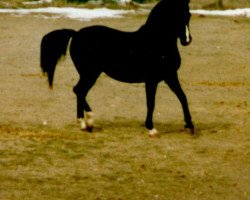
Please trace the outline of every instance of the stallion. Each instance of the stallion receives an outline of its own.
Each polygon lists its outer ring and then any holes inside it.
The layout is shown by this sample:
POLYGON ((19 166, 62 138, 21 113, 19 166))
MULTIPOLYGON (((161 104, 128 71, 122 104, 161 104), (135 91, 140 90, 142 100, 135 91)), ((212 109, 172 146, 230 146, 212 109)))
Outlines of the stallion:
POLYGON ((152 118, 155 105, 155 97, 157 86, 163 80, 176 95, 181 103, 183 110, 185 123, 185 128, 194 133, 194 127, 189 110, 186 96, 182 89, 178 79, 177 71, 181 64, 181 60, 177 45, 178 38, 183 46, 189 45, 192 40, 189 29, 189 23, 191 15, 189 11, 189 0, 161 0, 151 11, 147 20, 137 31, 131 32, 126 32, 108 27, 104 26, 91 26, 83 28, 78 31, 67 29, 54 30, 43 37, 41 43, 41 67, 43 71, 48 77, 49 86, 52 87, 55 68, 60 58, 66 54, 68 43, 70 43, 70 54, 80 78, 73 90, 77 98, 77 116, 81 129, 87 131, 91 132, 93 127, 93 113, 86 99, 87 94, 96 81, 100 74, 103 72, 113 79, 128 83, 145 83, 147 106, 147 114, 145 124, 150 136, 155 136, 158 132, 154 127, 152 118))

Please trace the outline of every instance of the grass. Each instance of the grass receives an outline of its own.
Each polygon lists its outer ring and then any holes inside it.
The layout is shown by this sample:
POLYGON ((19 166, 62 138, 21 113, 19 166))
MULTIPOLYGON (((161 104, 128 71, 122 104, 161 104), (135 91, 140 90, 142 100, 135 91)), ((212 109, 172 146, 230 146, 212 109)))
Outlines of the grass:
MULTIPOLYGON (((241 8, 246 7, 250 7, 250 1, 248 0, 223 0, 223 9, 241 8)), ((195 0, 191 0, 190 3, 192 9, 219 9, 215 7, 215 0, 205 0, 199 1, 195 0)))
POLYGON ((247 199, 249 190, 244 182, 248 180, 247 169, 237 170, 238 165, 244 166, 249 154, 249 144, 245 141, 244 134, 240 133, 238 137, 242 145, 232 142, 228 133, 216 133, 211 131, 209 135, 194 138, 188 135, 179 133, 166 134, 160 138, 150 139, 143 134, 134 133, 139 131, 127 126, 117 128, 115 124, 111 124, 110 128, 93 134, 80 134, 69 129, 57 130, 46 129, 38 131, 39 129, 30 130, 16 127, 2 126, 0 130, 1 138, 1 199, 201 199, 211 199, 216 196, 226 199, 232 199, 236 196, 241 199, 247 199), (238 159, 237 155, 241 152, 245 152, 238 159), (235 176, 245 180, 238 181, 235 176), (217 138, 219 134, 221 139, 217 138), (217 166, 224 166, 223 168, 217 166))
POLYGON ((101 24, 129 31, 137 30, 145 20, 145 16, 132 15, 117 19, 98 19, 86 22, 61 18, 44 18, 40 15, 15 16, 1 13, 0 22, 0 49, 2 53, 0 59, 1 98, 0 135, 0 199, 86 199, 90 200, 103 199, 162 199, 219 200, 223 199, 232 200, 248 200, 250 196, 249 185, 250 181, 249 168, 250 145, 249 74, 249 45, 250 39, 249 18, 229 17, 211 17, 193 16, 190 25, 193 41, 189 47, 179 47, 182 57, 182 66, 179 71, 180 80, 188 98, 192 115, 196 126, 196 135, 193 137, 183 132, 183 117, 179 102, 164 84, 160 84, 157 93, 154 120, 155 126, 161 134, 160 138, 149 138, 143 124, 146 112, 144 84, 131 85, 118 82, 102 75, 89 94, 88 99, 95 113, 96 124, 93 135, 81 132, 75 121, 75 97, 71 88, 79 80, 69 56, 57 68, 53 93, 48 90, 46 81, 40 76, 39 59, 39 47, 42 36, 50 31, 61 28, 70 28, 77 29, 95 24, 101 24), (43 120, 47 120, 47 125, 43 125, 43 120))

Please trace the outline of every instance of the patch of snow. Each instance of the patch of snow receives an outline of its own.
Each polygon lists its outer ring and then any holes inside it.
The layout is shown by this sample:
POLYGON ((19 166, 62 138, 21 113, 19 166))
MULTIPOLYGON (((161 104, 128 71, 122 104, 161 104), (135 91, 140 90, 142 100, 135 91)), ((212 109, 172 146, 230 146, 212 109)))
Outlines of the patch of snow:
POLYGON ((53 0, 40 0, 36 1, 33 1, 23 2, 24 5, 34 5, 48 3, 52 3, 53 0))
POLYGON ((113 10, 105 8, 88 9, 82 8, 69 8, 47 7, 49 8, 45 8, 25 9, 0 9, 0 13, 11 13, 25 15, 25 14, 36 13, 51 14, 58 15, 66 17, 73 19, 84 20, 90 20, 96 18, 105 18, 118 17, 122 17, 122 15, 130 13, 134 13, 134 11, 124 10, 113 10))
POLYGON ((132 3, 132 0, 119 0, 118 4, 119 3, 122 5, 124 5, 132 3))
MULTIPOLYGON (((144 12, 146 11, 142 9, 138 11, 132 10, 115 10, 104 8, 89 9, 85 8, 69 8, 71 7, 63 8, 53 7, 49 7, 47 8, 23 9, 0 9, 0 13, 11 13, 23 15, 33 13, 52 14, 61 17, 61 16, 66 17, 73 19, 84 20, 90 20, 96 18, 104 18, 121 17, 126 14, 129 14, 137 12, 144 12)), ((191 10, 191 13, 195 14, 206 15, 228 16, 237 16, 250 17, 250 8, 242 8, 244 9, 224 10, 191 10)), ((47 2, 52 0, 39 0, 42 2, 47 2)))
POLYGON ((250 17, 250 8, 243 8, 241 9, 224 10, 191 10, 191 13, 196 14, 204 15, 208 15, 225 16, 235 16, 250 17))

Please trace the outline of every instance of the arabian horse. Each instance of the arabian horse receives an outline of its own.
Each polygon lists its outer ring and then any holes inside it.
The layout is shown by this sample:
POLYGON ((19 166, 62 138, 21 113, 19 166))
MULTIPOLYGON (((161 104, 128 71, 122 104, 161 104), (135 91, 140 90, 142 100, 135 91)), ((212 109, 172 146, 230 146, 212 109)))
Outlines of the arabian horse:
POLYGON ((92 26, 83 28, 78 31, 67 29, 56 30, 47 34, 42 38, 41 45, 41 66, 43 73, 48 76, 49 86, 52 87, 55 68, 59 59, 66 54, 68 43, 70 43, 70 54, 74 64, 80 76, 79 81, 73 89, 77 99, 77 117, 82 130, 91 132, 93 127, 93 114, 89 105, 86 100, 87 93, 95 83, 100 74, 103 72, 113 79, 128 83, 145 83, 147 106, 147 113, 145 125, 149 131, 149 135, 153 136, 157 134, 157 130, 154 128, 152 119, 155 102, 155 96, 158 83, 164 81, 176 95, 181 103, 183 110, 185 123, 185 128, 194 133, 194 127, 190 114, 186 97, 179 82, 177 72, 181 64, 181 60, 177 45, 178 37, 183 46, 190 44, 192 39, 189 30, 189 23, 191 15, 189 11, 189 0, 161 0, 151 11, 145 24, 140 27, 136 32, 126 32, 103 26, 92 26))

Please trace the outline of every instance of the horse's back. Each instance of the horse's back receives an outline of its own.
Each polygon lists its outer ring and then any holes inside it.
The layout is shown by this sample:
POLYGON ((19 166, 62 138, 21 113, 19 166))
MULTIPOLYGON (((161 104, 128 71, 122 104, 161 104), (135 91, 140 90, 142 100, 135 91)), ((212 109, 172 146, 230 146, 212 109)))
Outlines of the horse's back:
POLYGON ((138 69, 142 66, 140 62, 141 62, 138 56, 140 51, 144 50, 138 41, 139 39, 136 32, 127 32, 103 26, 91 26, 79 30, 72 40, 71 45, 71 54, 73 61, 78 59, 77 63, 81 63, 79 67, 78 72, 82 71, 82 73, 86 72, 87 68, 91 68, 93 70, 98 70, 105 73, 113 78, 121 81, 130 82, 142 82, 142 75, 141 70, 138 69))
POLYGON ((120 42, 125 40, 127 39, 131 40, 134 36, 135 35, 134 32, 127 32, 112 28, 104 26, 97 25, 95 26, 91 26, 83 28, 79 30, 74 38, 77 40, 78 44, 81 44, 81 42, 85 42, 88 41, 93 43, 94 42, 104 43, 115 44, 114 42, 116 42, 119 40, 120 42))
MULTIPOLYGON (((156 79, 164 79, 164 75, 169 70, 164 55, 160 53, 158 48, 154 49, 150 41, 150 38, 145 35, 143 31, 126 32, 103 26, 91 26, 82 29, 77 32, 73 38, 71 44, 71 56, 79 73, 84 74, 99 73, 104 72, 111 77, 120 81, 127 82, 145 82, 146 80, 151 78, 156 79)), ((172 61, 170 65, 173 65, 172 61)))
POLYGON ((72 40, 71 47, 72 50, 77 49, 76 52, 79 48, 82 52, 90 54, 95 54, 95 56, 107 55, 107 57, 111 53, 115 53, 119 51, 122 51, 128 48, 131 48, 131 45, 135 39, 133 39, 135 34, 132 32, 126 32, 111 28, 104 26, 92 26, 81 29, 75 35, 72 40))

